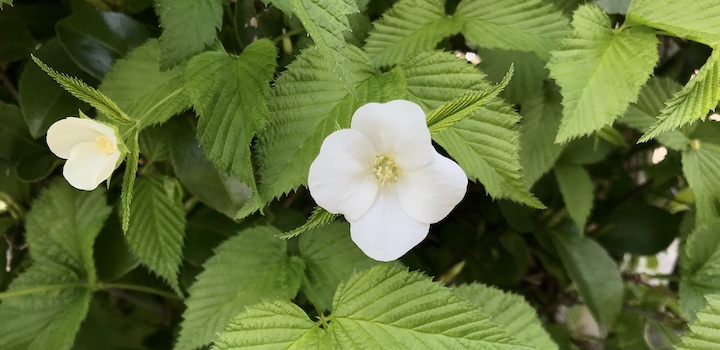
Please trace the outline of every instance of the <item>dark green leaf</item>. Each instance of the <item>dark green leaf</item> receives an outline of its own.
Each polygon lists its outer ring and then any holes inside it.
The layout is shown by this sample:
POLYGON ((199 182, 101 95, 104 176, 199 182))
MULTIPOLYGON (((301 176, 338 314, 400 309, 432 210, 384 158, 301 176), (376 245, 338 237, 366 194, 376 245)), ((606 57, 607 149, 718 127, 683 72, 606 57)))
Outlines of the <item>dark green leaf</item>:
POLYGON ((10 17, 4 18, 0 17, 0 62, 12 62, 28 56, 35 49, 35 42, 24 23, 16 18, 10 17))
POLYGON ((97 79, 102 79, 112 66, 115 60, 124 56, 133 48, 145 42, 149 36, 149 31, 140 23, 125 14, 114 12, 99 12, 85 6, 78 6, 72 15, 58 22, 56 27, 58 38, 69 55, 82 69, 97 79))
POLYGON ((232 219, 252 195, 252 191, 248 186, 218 170, 208 159, 195 138, 192 122, 184 118, 171 121, 171 126, 173 130, 173 135, 171 147, 171 159, 176 174, 180 181, 187 190, 191 194, 207 205, 232 219))
POLYGON ((18 178, 22 181, 28 183, 36 182, 44 179, 49 176, 56 167, 62 163, 62 161, 54 155, 46 151, 45 152, 33 153, 20 158, 16 165, 16 170, 18 178))
MULTIPOLYGON (((60 86, 38 66, 34 64, 26 64, 19 82, 20 104, 31 135, 36 138, 44 135, 51 124, 60 119, 70 116, 78 115, 78 109, 87 109, 88 105, 74 97, 60 86)), ((58 39, 54 38, 43 44, 36 54, 39 59, 58 70, 70 75, 75 76, 91 85, 96 81, 80 69, 65 52, 58 39)))
POLYGON ((0 105, 0 158, 10 161, 14 161, 23 156, 31 152, 43 151, 44 147, 40 146, 30 135, 21 111, 17 106, 11 105, 0 105))
POLYGON ((570 216, 580 229, 584 231, 587 220, 590 215, 592 209, 594 197, 594 186, 589 174, 582 166, 559 163, 555 166, 554 171, 555 177, 558 183, 560 191, 570 216))
POLYGON ((552 239, 565 269, 577 288, 580 295, 591 311, 598 322, 610 326, 614 323, 621 310, 624 292, 622 280, 617 265, 603 248, 592 239, 573 231, 574 225, 565 222, 551 232, 552 239))
POLYGON ((677 235, 680 223, 680 219, 676 216, 669 213, 665 210, 645 204, 633 203, 614 210, 608 218, 608 230, 598 236, 598 240, 612 251, 622 253, 628 253, 638 255, 653 255, 666 249, 677 235))

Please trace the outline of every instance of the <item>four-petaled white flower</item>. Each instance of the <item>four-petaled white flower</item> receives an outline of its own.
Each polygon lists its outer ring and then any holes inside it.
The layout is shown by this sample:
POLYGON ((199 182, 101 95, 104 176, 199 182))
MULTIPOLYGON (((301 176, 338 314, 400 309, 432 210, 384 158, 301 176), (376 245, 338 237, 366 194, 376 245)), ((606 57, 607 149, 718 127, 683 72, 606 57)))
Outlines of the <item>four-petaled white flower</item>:
POLYGON ((310 167, 308 179, 308 189, 318 205, 333 213, 343 214, 351 225, 351 238, 366 255, 378 261, 389 261, 397 259, 421 242, 428 234, 430 224, 435 223, 446 217, 465 195, 468 181, 466 175, 457 163, 439 154, 433 146, 423 110, 415 103, 403 100, 396 100, 385 103, 369 103, 362 106, 354 113, 350 128, 333 132, 323 142, 319 154, 310 167))
POLYGON ((90 191, 94 189, 102 182, 109 178, 117 166, 122 153, 118 146, 118 140, 115 130, 111 127, 91 119, 70 117, 60 120, 51 125, 47 133, 47 143, 51 151, 60 158, 67 159, 63 169, 63 175, 70 185, 78 189, 90 191))

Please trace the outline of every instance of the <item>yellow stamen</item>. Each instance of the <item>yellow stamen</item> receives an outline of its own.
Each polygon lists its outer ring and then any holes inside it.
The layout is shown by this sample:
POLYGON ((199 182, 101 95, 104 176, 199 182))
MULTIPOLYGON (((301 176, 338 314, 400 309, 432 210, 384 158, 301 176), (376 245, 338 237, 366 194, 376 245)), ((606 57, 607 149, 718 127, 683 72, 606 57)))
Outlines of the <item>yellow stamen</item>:
POLYGON ((114 153, 116 149, 114 145, 108 137, 104 135, 100 135, 96 137, 95 141, 97 146, 100 153, 106 154, 110 154, 114 153))
POLYGON ((399 168, 392 158, 382 154, 378 154, 375 158, 371 163, 370 168, 371 173, 375 176, 376 180, 380 186, 387 184, 392 186, 397 180, 400 174, 400 170, 399 168))

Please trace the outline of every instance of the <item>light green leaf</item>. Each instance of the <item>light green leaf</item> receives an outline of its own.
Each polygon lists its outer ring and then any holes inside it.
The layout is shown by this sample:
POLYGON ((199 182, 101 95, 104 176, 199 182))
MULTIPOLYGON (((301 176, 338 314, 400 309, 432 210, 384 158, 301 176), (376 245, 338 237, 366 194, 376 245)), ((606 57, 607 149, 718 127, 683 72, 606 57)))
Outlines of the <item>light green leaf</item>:
POLYGON ((490 81, 499 83, 512 65, 515 71, 513 78, 500 95, 508 102, 522 104, 540 95, 543 89, 544 82, 548 77, 549 72, 545 67, 546 62, 542 60, 533 52, 512 51, 496 49, 489 49, 479 48, 476 53, 482 59, 478 66, 487 76, 490 81))
POLYGON ((186 59, 201 52, 217 38, 216 31, 221 27, 223 11, 223 0, 155 0, 155 8, 160 20, 160 25, 163 29, 160 39, 160 68, 169 69, 181 63, 186 59))
MULTIPOLYGON (((519 159, 519 136, 517 124, 520 118, 510 106, 496 100, 483 109, 433 137, 459 164, 471 180, 478 181, 483 184, 490 195, 497 199, 507 198, 536 207, 543 207, 542 203, 530 194, 521 178, 519 159)), ((421 53, 401 66, 406 78, 408 91, 407 98, 417 102, 427 111, 432 110, 449 101, 468 92, 480 92, 489 88, 483 74, 472 66, 448 53, 439 52, 421 53)))
POLYGON ((711 46, 720 43, 720 0, 686 0, 682 1, 664 0, 632 0, 626 18, 631 22, 663 30, 673 35, 691 40, 711 46))
POLYGON ((367 257, 355 244, 350 238, 349 223, 342 221, 336 221, 322 227, 311 229, 300 237, 299 244, 300 255, 305 262, 305 279, 302 289, 307 298, 320 310, 330 310, 332 306, 333 296, 340 282, 348 278, 356 271, 364 270, 378 263, 367 257))
POLYGON ((536 310, 531 307, 522 296, 505 292, 495 288, 479 284, 459 285, 455 290, 460 296, 473 304, 494 323, 516 338, 543 350, 559 349, 548 333, 543 329, 541 321, 538 319, 536 310))
POLYGON ((190 104, 184 92, 182 81, 182 66, 162 72, 159 63, 160 49, 158 40, 153 39, 129 53, 124 59, 118 60, 104 78, 99 90, 119 105, 133 120, 139 120, 142 128, 155 124, 163 123, 173 116, 188 108, 190 104))
POLYGON ((720 51, 719 46, 714 49, 712 54, 694 78, 689 81, 682 90, 678 92, 669 100, 665 104, 665 108, 663 108, 658 119, 640 139, 639 142, 644 142, 664 132, 675 129, 679 127, 705 117, 710 111, 715 109, 720 99, 720 51))
POLYGON ((262 128, 269 113, 267 103, 270 92, 270 85, 276 66, 275 60, 277 53, 275 46, 268 40, 258 40, 247 47, 239 57, 232 57, 222 52, 208 52, 198 55, 189 62, 185 71, 185 89, 195 109, 199 115, 198 128, 198 138, 208 157, 220 170, 229 172, 255 190, 255 180, 250 149, 253 138, 262 128))
POLYGON ((143 177, 138 179, 137 183, 134 189, 135 195, 130 207, 132 219, 126 234, 128 245, 142 263, 168 283, 178 295, 182 295, 178 282, 178 270, 181 258, 185 225, 185 218, 179 185, 176 181, 166 177, 143 177))
POLYGON ((707 305, 697 313, 697 319, 689 324, 690 332, 684 335, 681 339, 681 344, 675 347, 678 350, 714 350, 720 342, 720 292, 706 296, 707 305))
POLYGON ((541 0, 462 0, 458 6, 454 15, 455 19, 463 24, 462 32, 468 41, 481 47, 534 52, 544 60, 548 58, 550 52, 569 31, 568 21, 561 12, 551 5, 541 0))
MULTIPOLYGON (((636 103, 630 105, 624 115, 618 121, 636 129, 642 132, 647 132, 650 127, 657 121, 656 117, 660 114, 665 102, 669 100, 676 93, 683 88, 676 82, 668 78, 652 77, 641 90, 636 103)), ((665 133, 659 134, 655 137, 660 143, 669 148, 680 151, 687 149, 689 140, 684 134, 679 131, 670 131, 665 133)))
POLYGON ((384 13, 382 18, 373 23, 374 28, 370 33, 365 46, 365 50, 375 66, 387 66, 400 63, 418 53, 434 49, 438 42, 447 37, 458 33, 461 28, 461 24, 445 14, 445 0, 403 0, 398 2, 389 10, 384 13))
POLYGON ((123 232, 127 233, 129 226, 131 214, 131 204, 134 192, 134 186, 139 164, 139 130, 136 128, 131 129, 129 138, 127 141, 128 152, 125 164, 125 169, 123 177, 121 197, 121 204, 120 208, 123 232))
POLYGON ((295 296, 300 287, 303 265, 297 258, 291 258, 286 254, 286 242, 275 237, 280 232, 270 227, 256 227, 241 232, 236 236, 228 240, 215 249, 215 255, 205 263, 203 272, 198 275, 197 280, 189 289, 189 297, 186 302, 187 308, 183 316, 182 327, 176 349, 181 350, 194 349, 212 341, 230 319, 236 316, 247 307, 264 299, 270 300, 274 298, 288 300, 295 296))
POLYGON ((699 140, 694 140, 696 146, 689 148, 683 153, 682 158, 683 172, 697 200, 697 221, 701 223, 720 216, 720 183, 716 175, 720 173, 720 145, 699 140))
POLYGON ((466 94, 447 102, 431 112, 427 116, 427 126, 432 136, 448 128, 454 124, 466 118, 487 107, 509 83, 513 75, 514 71, 512 64, 508 71, 501 81, 496 86, 480 92, 470 93, 466 94))
POLYGON ((642 27, 622 27, 612 30, 610 18, 596 5, 584 5, 574 12, 573 21, 574 33, 562 41, 560 47, 551 53, 551 58, 548 64, 550 75, 562 89, 563 101, 563 117, 556 141, 562 142, 597 131, 606 125, 610 124, 625 111, 630 103, 635 101, 641 88, 652 73, 658 59, 658 40, 652 31, 642 27))
POLYGON ((622 308, 624 290, 622 280, 616 263, 598 243, 589 237, 583 236, 574 230, 574 225, 567 222, 550 232, 550 237, 553 241, 563 265, 583 300, 590 310, 597 321, 609 327, 614 323, 622 308))
POLYGON ((302 23, 308 33, 315 43, 319 53, 327 60, 332 68, 330 72, 334 72, 343 84, 351 93, 355 93, 355 83, 348 66, 349 62, 347 56, 351 54, 344 38, 344 33, 350 29, 347 16, 359 12, 355 0, 288 0, 293 8, 293 12, 302 23))
POLYGON ((555 177, 557 181, 566 207, 571 217, 581 231, 584 231, 587 220, 591 212, 594 198, 594 187, 589 174, 582 166, 578 165, 561 163, 555 165, 554 170, 555 177))
POLYGON ((3 5, 7 4, 8 5, 12 6, 14 0, 0 0, 0 9, 3 9, 3 5))
POLYGON ((64 179, 58 179, 42 192, 27 216, 26 240, 34 261, 33 265, 21 274, 12 282, 8 291, 0 294, 0 318, 7 321, 0 323, 0 338, 5 349, 69 349, 87 311, 91 294, 96 284, 96 275, 92 249, 94 241, 111 209, 106 203, 104 190, 100 189, 90 192, 77 191, 69 186, 64 179))
POLYGON ((215 342, 214 349, 223 350, 256 348, 269 349, 304 349, 331 350, 330 343, 325 332, 315 324, 301 308, 291 302, 282 300, 267 301, 249 308, 239 316, 231 321, 215 342))
POLYGON ((420 273, 409 273, 403 268, 389 264, 384 264, 356 274, 338 287, 333 303, 335 307, 332 315, 333 319, 328 328, 336 342, 336 348, 357 348, 359 344, 364 348, 415 349, 422 348, 439 349, 454 348, 533 349, 529 345, 509 337, 507 333, 496 326, 472 305, 462 300, 449 289, 430 280, 420 273))
POLYGON ((86 84, 80 80, 55 71, 46 65, 35 56, 31 56, 37 65, 50 76, 67 91, 77 98, 89 104, 108 117, 115 122, 125 124, 133 122, 118 106, 118 105, 102 93, 86 84))
POLYGON ((680 307, 682 315, 689 320, 695 319, 695 312, 705 305, 704 296, 720 290, 720 276, 716 273, 720 267, 720 230, 720 221, 717 217, 713 220, 700 224, 690 233, 680 254, 680 266, 682 278, 680 282, 680 307))
POLYGON ((520 162, 522 166, 522 175, 526 182, 531 186, 553 167, 556 161, 560 156, 566 145, 554 143, 561 118, 561 95, 555 90, 546 92, 528 100, 522 107, 521 112, 523 116, 520 127, 520 162))
POLYGON ((327 211, 323 208, 318 206, 314 209, 312 213, 306 222, 302 225, 288 232, 286 232, 280 235, 279 238, 286 239, 292 238, 311 230, 324 226, 334 221, 340 214, 334 214, 327 211))
POLYGON ((268 201, 283 194, 288 193, 307 181, 309 166, 317 155, 324 138, 339 127, 348 129, 353 112, 360 106, 369 102, 385 102, 402 96, 404 88, 401 84, 402 76, 394 70, 385 74, 377 74, 368 61, 367 57, 358 49, 350 49, 348 68, 354 80, 356 97, 352 96, 336 78, 330 62, 324 59, 319 49, 311 48, 304 51, 275 82, 270 101, 270 116, 268 124, 257 143, 258 157, 262 179, 259 187, 262 199, 268 201))

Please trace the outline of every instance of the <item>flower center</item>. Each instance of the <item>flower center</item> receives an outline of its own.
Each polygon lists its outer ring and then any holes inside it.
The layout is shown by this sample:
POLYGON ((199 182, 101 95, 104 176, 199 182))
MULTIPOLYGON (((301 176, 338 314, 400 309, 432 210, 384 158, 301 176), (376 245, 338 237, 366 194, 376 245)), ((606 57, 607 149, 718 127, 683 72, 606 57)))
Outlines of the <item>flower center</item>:
POLYGON ((397 165, 392 158, 382 154, 378 154, 370 165, 372 174, 374 175, 378 184, 382 186, 386 184, 394 184, 397 180, 400 174, 400 170, 397 165))
POLYGON ((114 153, 116 149, 114 145, 108 137, 104 135, 100 135, 96 137, 95 141, 97 146, 100 153, 105 154, 110 154, 114 153))

